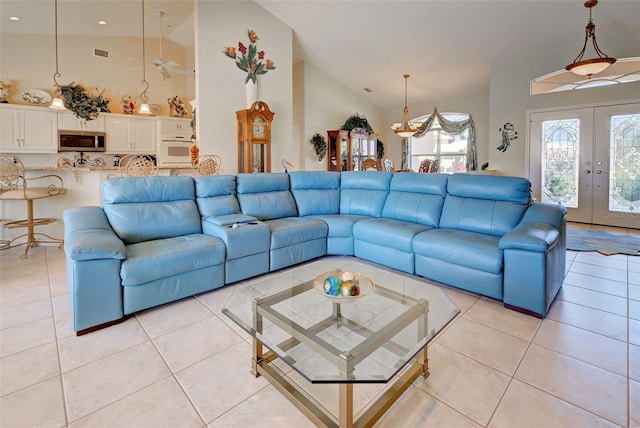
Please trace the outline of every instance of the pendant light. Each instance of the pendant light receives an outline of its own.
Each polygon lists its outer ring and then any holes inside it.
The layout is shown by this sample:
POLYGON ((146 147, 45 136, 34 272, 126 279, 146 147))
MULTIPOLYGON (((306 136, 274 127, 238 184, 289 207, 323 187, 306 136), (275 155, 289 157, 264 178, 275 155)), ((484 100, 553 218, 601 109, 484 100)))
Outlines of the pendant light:
POLYGON ((396 122, 391 125, 392 130, 401 138, 408 138, 414 135, 417 130, 418 125, 410 122, 409 117, 409 110, 407 106, 407 81, 410 76, 407 74, 404 75, 405 83, 405 103, 401 122, 396 122))
POLYGON ((592 75, 602 72, 612 64, 616 62, 616 59, 609 57, 600 50, 597 44, 595 32, 595 25, 592 20, 592 7, 597 6, 598 0, 589 0, 584 3, 584 7, 589 8, 589 19, 585 31, 585 40, 581 51, 571 64, 567 65, 565 69, 578 75, 585 76, 590 79, 592 75), (590 37, 592 40, 593 48, 597 55, 595 58, 582 60, 590 37))
POLYGON ((55 85, 55 95, 49 108, 56 110, 66 110, 64 103, 61 97, 61 90, 57 79, 60 77, 59 69, 58 50, 58 0, 55 0, 55 51, 56 69, 53 78, 55 85))
POLYGON ((142 7, 142 60, 143 80, 140 82, 145 86, 144 90, 140 93, 141 103, 137 114, 143 114, 148 115, 152 114, 148 102, 148 98, 147 91, 149 87, 149 84, 146 80, 146 71, 145 66, 146 62, 145 49, 145 37, 144 14, 145 9, 144 6, 144 0, 141 1, 142 7))

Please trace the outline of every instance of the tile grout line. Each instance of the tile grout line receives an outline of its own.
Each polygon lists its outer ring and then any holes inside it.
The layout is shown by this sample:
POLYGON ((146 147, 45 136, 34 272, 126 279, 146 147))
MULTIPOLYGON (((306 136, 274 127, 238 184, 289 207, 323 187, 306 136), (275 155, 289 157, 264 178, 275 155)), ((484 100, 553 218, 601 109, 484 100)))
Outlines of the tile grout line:
MULTIPOLYGON (((148 337, 149 341, 167 369, 168 369, 170 375, 166 377, 172 377, 180 389, 180 390, 187 400, 200 419, 203 423, 205 428, 208 425, 200 411, 187 392, 184 388, 182 384, 176 376, 176 375, 169 365, 167 360, 164 357, 160 351, 157 345, 151 337, 149 333, 142 322, 138 319, 137 314, 135 317, 137 321, 140 325, 146 336, 148 337)), ((206 305, 202 305, 210 312, 213 313, 206 305)), ((196 323, 192 323, 187 325, 192 325, 196 323)), ((147 387, 141 389, 141 390, 147 388, 147 387)), ((182 369, 183 371, 186 367, 182 369)), ((158 337, 162 337, 162 335, 158 337)))
POLYGON ((56 349, 58 368, 60 379, 60 390, 61 388, 63 410, 65 419, 65 426, 70 426, 69 416, 67 408, 68 407, 67 398, 65 390, 65 384, 62 369, 58 334, 56 320, 56 313, 54 309, 53 298, 53 293, 51 287, 50 263, 49 262, 48 252, 45 248, 45 262, 47 269, 47 277, 49 289, 51 310, 52 316, 54 336, 56 345, 56 349))
POLYGON ((488 421, 486 426, 490 426, 489 425, 495 416, 495 414, 500 406, 505 395, 511 384, 515 378, 517 372, 520 367, 536 336, 543 322, 540 322, 537 327, 535 332, 531 339, 528 343, 526 348, 521 357, 516 367, 513 372, 513 374, 509 376, 509 381, 506 386, 499 399, 488 421))

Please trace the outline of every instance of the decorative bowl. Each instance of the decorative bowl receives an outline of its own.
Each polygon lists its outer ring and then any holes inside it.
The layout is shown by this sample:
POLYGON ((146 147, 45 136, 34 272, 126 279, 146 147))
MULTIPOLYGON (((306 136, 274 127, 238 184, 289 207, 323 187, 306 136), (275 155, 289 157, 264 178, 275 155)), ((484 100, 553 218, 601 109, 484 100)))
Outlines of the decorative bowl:
POLYGON ((313 288, 324 296, 334 301, 342 303, 350 303, 371 293, 376 285, 370 277, 358 273, 335 270, 318 275, 314 281, 313 288))

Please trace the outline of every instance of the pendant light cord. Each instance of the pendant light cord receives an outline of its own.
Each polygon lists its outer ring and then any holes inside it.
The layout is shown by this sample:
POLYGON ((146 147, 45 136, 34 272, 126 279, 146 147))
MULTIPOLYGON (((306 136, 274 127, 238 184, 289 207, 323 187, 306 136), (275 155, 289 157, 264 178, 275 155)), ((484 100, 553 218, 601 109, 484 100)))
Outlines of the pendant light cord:
POLYGON ((146 62, 145 47, 145 21, 144 17, 145 13, 144 0, 142 0, 142 56, 142 60, 143 80, 140 82, 145 85, 145 88, 141 94, 141 99, 143 103, 147 103, 148 100, 147 91, 149 87, 149 83, 146 80, 146 71, 145 66, 146 62))
POLYGON ((408 78, 411 77, 407 74, 404 75, 405 83, 405 109, 407 106, 407 92, 408 78))
POLYGON ((59 69, 59 62, 58 58, 59 54, 58 49, 58 0, 55 0, 55 53, 56 69, 53 78, 55 85, 56 90, 56 94, 60 93, 60 88, 59 84, 57 80, 60 76, 59 69))

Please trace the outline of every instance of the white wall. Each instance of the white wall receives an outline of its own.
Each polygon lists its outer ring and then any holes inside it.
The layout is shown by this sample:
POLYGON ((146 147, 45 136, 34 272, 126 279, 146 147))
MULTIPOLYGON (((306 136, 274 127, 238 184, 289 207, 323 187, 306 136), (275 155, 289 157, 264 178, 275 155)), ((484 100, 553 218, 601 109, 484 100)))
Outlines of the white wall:
POLYGON ((274 61, 277 68, 259 77, 259 99, 264 100, 275 114, 272 126, 271 172, 283 171, 280 165, 281 158, 292 159, 293 155, 292 30, 253 2, 237 1, 217 1, 197 0, 195 9, 196 17, 195 59, 198 72, 196 91, 198 102, 198 137, 201 154, 217 154, 222 158, 221 174, 237 173, 237 162, 236 111, 246 108, 246 102, 244 81, 246 74, 237 68, 233 60, 222 54, 225 46, 237 46, 239 41, 248 46, 247 30, 252 29, 261 38, 257 43, 258 48, 265 51, 266 57, 274 61))
MULTIPOLYGON (((495 169, 504 175, 524 176, 526 158, 527 110, 565 106, 574 106, 595 103, 636 99, 640 99, 640 82, 603 87, 529 96, 529 85, 531 80, 562 68, 575 57, 577 46, 536 53, 527 53, 493 61, 491 77, 489 136, 490 140, 489 157, 490 168, 495 169), (512 123, 519 135, 506 152, 500 152, 495 149, 500 143, 500 135, 499 130, 506 121, 512 123)), ((637 43, 633 39, 616 41, 612 39, 607 39, 607 53, 615 57, 623 57, 638 56, 637 43)))
MULTIPOLYGON (((90 94, 97 95, 98 91, 104 90, 104 97, 110 100, 109 107, 112 113, 122 113, 120 101, 123 95, 132 95, 139 103, 139 96, 143 89, 142 81, 142 37, 91 37, 59 36, 59 69, 61 76, 58 84, 65 85, 74 82, 83 86, 90 94), (109 58, 97 57, 93 55, 94 47, 109 51, 109 58)), ((21 92, 28 89, 41 89, 53 94, 55 89, 53 79, 55 71, 55 44, 52 36, 0 33, 0 80, 12 82, 10 103, 26 104, 20 97, 21 92)), ((147 37, 145 41, 146 49, 146 78, 150 85, 148 92, 149 102, 157 104, 162 108, 161 115, 169 115, 168 99, 177 95, 185 102, 185 107, 190 114, 190 108, 187 102, 193 94, 195 85, 194 79, 182 75, 174 74, 172 78, 164 80, 159 72, 152 64, 152 59, 159 57, 159 38, 147 37)), ((174 60, 183 66, 187 65, 187 49, 164 38, 163 43, 163 55, 165 60, 174 60)))
POLYGON ((318 133, 327 139, 327 131, 338 129, 342 126, 348 117, 356 113, 365 116, 372 127, 387 148, 384 114, 382 109, 376 106, 367 99, 366 93, 360 94, 349 90, 309 63, 300 63, 294 65, 294 87, 296 91, 294 102, 294 107, 297 113, 295 123, 300 126, 300 155, 298 159, 299 170, 327 170, 327 157, 319 162, 312 145, 308 142, 314 134, 318 133))

